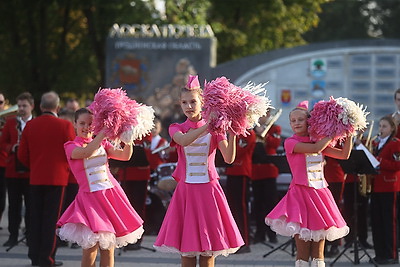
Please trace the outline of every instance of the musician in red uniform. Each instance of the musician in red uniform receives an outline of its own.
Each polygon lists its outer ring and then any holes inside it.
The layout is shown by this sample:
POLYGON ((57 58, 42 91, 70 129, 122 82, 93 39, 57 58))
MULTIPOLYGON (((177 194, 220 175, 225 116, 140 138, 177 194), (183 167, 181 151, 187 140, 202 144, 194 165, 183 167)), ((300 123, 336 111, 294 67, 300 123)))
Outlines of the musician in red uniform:
POLYGON ((396 137, 400 139, 400 88, 396 90, 394 94, 394 99, 396 106, 396 110, 392 115, 393 118, 395 123, 397 126, 397 133, 396 137))
POLYGON ((394 264, 398 263, 398 210, 397 206, 398 202, 398 197, 400 189, 400 140, 395 137, 397 129, 395 122, 391 116, 387 116, 380 119, 379 124, 379 137, 373 143, 373 154, 380 162, 378 174, 374 176, 373 186, 373 190, 371 195, 372 231, 375 254, 375 261, 379 264, 394 264))
POLYGON ((26 228, 25 234, 28 239, 29 232, 29 214, 30 210, 29 191, 29 170, 18 161, 17 156, 17 151, 22 133, 26 125, 26 123, 32 119, 32 112, 34 108, 34 99, 30 93, 26 92, 21 94, 17 98, 18 112, 17 116, 12 116, 8 118, 4 126, 0 141, 0 147, 6 151, 8 155, 5 174, 8 193, 8 201, 9 205, 8 212, 8 223, 9 239, 2 245, 4 246, 11 247, 16 245, 18 241, 19 230, 22 219, 21 217, 23 204, 25 205, 25 215, 24 219, 26 228))
POLYGON ((236 153, 236 159, 232 164, 226 168, 227 179, 226 190, 226 196, 234 218, 237 224, 245 243, 236 253, 243 253, 250 252, 249 233, 249 219, 248 200, 249 182, 252 175, 252 157, 256 141, 256 136, 254 130, 249 130, 249 135, 245 137, 241 136, 237 136, 236 153))
POLYGON ((260 126, 256 126, 254 130, 256 134, 257 140, 253 155, 252 176, 251 175, 252 185, 252 189, 254 201, 254 210, 253 210, 256 226, 253 243, 265 242, 265 233, 268 237, 270 243, 277 243, 276 233, 270 229, 270 227, 265 224, 265 217, 275 206, 277 202, 277 188, 276 179, 280 173, 278 169, 273 163, 262 163, 262 158, 268 155, 277 155, 277 149, 281 143, 281 128, 279 125, 273 124, 265 134, 266 127, 268 127, 270 116, 266 116, 259 119, 260 126))
POLYGON ((20 144, 18 150, 18 159, 26 166, 30 168, 30 202, 31 206, 29 240, 28 244, 29 248, 28 255, 32 262, 32 266, 61 266, 62 262, 55 262, 56 244, 56 223, 60 215, 65 186, 67 185, 69 174, 69 169, 64 150, 64 143, 74 139, 75 135, 74 128, 71 122, 58 118, 57 115, 60 100, 58 95, 54 92, 49 92, 42 95, 40 107, 42 111, 42 115, 28 122, 22 134, 20 144))

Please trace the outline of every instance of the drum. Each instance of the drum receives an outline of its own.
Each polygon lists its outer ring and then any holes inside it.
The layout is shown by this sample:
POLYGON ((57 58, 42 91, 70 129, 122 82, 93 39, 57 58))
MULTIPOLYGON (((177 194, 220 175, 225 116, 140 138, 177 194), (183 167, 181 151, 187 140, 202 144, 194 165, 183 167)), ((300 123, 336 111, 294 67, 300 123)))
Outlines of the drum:
POLYGON ((157 187, 162 190, 167 191, 173 191, 176 187, 177 183, 175 180, 172 176, 172 174, 176 167, 176 163, 163 163, 165 164, 160 164, 157 168, 158 179, 157 183, 157 187))

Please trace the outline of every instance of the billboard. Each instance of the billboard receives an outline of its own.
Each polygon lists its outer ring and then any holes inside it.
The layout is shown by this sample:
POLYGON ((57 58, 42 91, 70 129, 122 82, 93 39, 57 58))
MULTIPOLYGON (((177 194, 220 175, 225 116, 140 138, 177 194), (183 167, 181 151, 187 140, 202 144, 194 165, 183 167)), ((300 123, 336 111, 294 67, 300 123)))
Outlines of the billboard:
POLYGON ((159 115, 168 116, 177 101, 180 89, 186 84, 188 75, 199 75, 200 81, 204 81, 204 77, 209 77, 211 67, 215 65, 215 58, 216 42, 210 27, 168 25, 164 27, 152 25, 126 25, 122 26, 114 25, 107 40, 106 49, 106 87, 117 88, 121 87, 126 90, 129 96, 154 107, 159 115))

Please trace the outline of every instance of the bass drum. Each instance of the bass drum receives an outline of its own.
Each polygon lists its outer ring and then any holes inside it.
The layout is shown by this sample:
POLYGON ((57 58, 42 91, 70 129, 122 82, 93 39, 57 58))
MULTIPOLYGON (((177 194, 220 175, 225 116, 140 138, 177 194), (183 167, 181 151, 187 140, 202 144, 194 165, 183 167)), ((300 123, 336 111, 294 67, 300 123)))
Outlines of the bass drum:
POLYGON ((160 164, 157 168, 157 177, 158 175, 157 187, 162 190, 169 192, 171 192, 175 190, 177 183, 173 177, 172 178, 172 173, 173 173, 175 169, 177 164, 175 163, 163 163, 165 164, 160 164))

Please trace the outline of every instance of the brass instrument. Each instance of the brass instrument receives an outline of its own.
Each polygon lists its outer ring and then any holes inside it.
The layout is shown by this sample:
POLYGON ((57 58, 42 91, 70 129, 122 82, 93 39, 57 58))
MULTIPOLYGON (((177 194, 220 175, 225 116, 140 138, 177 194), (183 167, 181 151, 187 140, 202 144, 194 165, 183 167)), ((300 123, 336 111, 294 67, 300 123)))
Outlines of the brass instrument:
POLYGON ((260 135, 263 139, 265 137, 268 131, 277 120, 278 120, 282 113, 282 109, 280 109, 276 112, 275 116, 274 114, 273 116, 269 122, 266 127, 260 135))
MULTIPOLYGON (((372 192, 372 182, 374 175, 368 174, 360 174, 359 176, 358 174, 359 180, 359 191, 361 195, 365 197, 366 196, 372 192)), ((365 147, 372 153, 373 147, 372 149, 372 144, 374 140, 379 136, 377 135, 371 138, 374 123, 373 119, 370 123, 370 126, 368 130, 367 138, 365 143, 365 147)))
POLYGON ((0 111, 0 130, 2 130, 6 122, 6 117, 10 115, 14 115, 17 114, 18 110, 18 106, 16 105, 14 105, 7 109, 2 111, 0 111))
POLYGON ((14 105, 9 108, 5 110, 1 111, 0 112, 0 117, 5 117, 11 115, 16 115, 18 111, 18 105, 14 105))

